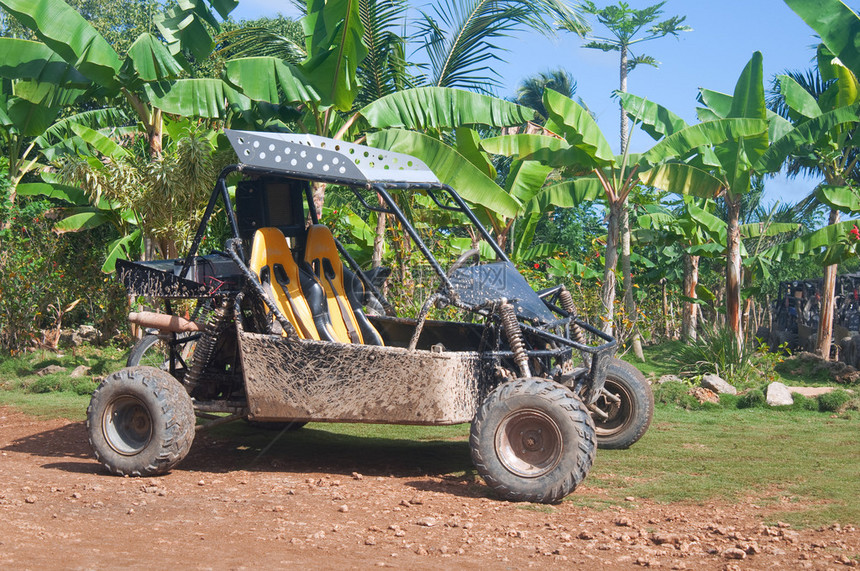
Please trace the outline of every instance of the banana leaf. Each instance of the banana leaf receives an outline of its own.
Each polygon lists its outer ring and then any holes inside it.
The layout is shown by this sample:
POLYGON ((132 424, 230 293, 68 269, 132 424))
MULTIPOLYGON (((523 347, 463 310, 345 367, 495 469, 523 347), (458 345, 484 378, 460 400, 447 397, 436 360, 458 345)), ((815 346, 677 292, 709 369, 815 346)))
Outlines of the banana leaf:
POLYGON ((438 87, 420 87, 390 94, 363 107, 359 112, 373 128, 389 128, 446 130, 461 126, 490 126, 501 127, 516 126, 535 119, 536 114, 534 110, 498 98, 457 89, 438 87))
POLYGON ((110 45, 77 11, 61 0, 0 0, 0 6, 15 17, 25 26, 31 30, 51 49, 85 76, 103 86, 112 87, 117 85, 116 76, 121 66, 119 57, 110 45))
POLYGON ((145 82, 160 81, 175 79, 182 73, 183 69, 160 39, 148 33, 140 35, 130 47, 120 74, 128 78, 135 77, 145 82))
POLYGON ((412 155, 424 161, 442 182, 452 186, 464 199, 487 208, 492 211, 509 218, 515 217, 521 209, 521 204, 485 175, 454 149, 440 141, 424 134, 396 129, 389 129, 369 134, 367 140, 371 146, 412 155))
POLYGON ((839 0, 785 0, 786 4, 812 28, 820 37, 823 43, 850 69, 856 72, 860 71, 860 47, 856 42, 856 38, 860 37, 860 19, 851 8, 839 0))
POLYGON ((131 258, 133 253, 141 251, 143 244, 143 237, 141 232, 138 228, 130 234, 119 238, 109 244, 107 257, 101 269, 102 272, 110 274, 114 272, 117 259, 122 259, 126 260, 131 258))
POLYGON ((658 140, 679 131, 688 126, 684 120, 666 108, 644 98, 628 93, 616 92, 622 103, 624 109, 630 119, 639 123, 642 129, 655 140, 658 140))
POLYGON ((272 103, 301 104, 319 104, 323 101, 320 95, 309 82, 298 68, 273 57, 249 57, 231 60, 226 63, 226 78, 229 83, 252 100, 272 103))
POLYGON ((856 188, 850 186, 822 185, 817 186, 814 192, 816 197, 819 201, 833 209, 846 213, 851 213, 860 212, 860 191, 856 188))
POLYGON ((300 66, 306 78, 326 100, 331 101, 339 111, 350 111, 360 86, 357 74, 357 68, 369 52, 363 42, 364 27, 361 20, 359 0, 307 0, 307 14, 301 21, 305 33, 308 59, 300 66))
POLYGON ((570 145, 581 149, 594 159, 598 164, 605 165, 613 164, 615 158, 610 146, 592 115, 570 98, 550 89, 546 89, 544 93, 544 104, 547 110, 548 116, 555 124, 561 127, 561 133, 570 145))
POLYGON ((181 79, 174 82, 151 83, 144 86, 146 94, 153 105, 167 113, 189 117, 212 118, 226 118, 231 108, 246 109, 250 103, 247 97, 240 94, 224 81, 217 79, 201 78, 203 79, 181 79))
POLYGON ((14 38, 1 37, 0 42, 0 77, 16 80, 34 80, 38 82, 60 86, 85 88, 89 85, 90 81, 45 44, 38 42, 14 38))

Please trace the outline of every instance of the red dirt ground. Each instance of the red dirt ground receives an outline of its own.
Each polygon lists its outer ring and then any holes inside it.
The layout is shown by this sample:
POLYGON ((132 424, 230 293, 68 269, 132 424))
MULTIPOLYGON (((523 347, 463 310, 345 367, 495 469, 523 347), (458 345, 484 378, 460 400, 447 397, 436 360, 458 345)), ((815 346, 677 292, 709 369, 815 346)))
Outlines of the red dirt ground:
POLYGON ((82 422, 39 420, 4 407, 0 410, 0 569, 182 568, 195 569, 289 568, 342 569, 384 567, 424 569, 473 568, 496 569, 546 568, 633 569, 643 566, 670 569, 840 569, 859 565, 860 532, 847 524, 814 530, 796 530, 784 524, 767 526, 761 522, 778 520, 778 507, 761 508, 752 500, 736 505, 659 504, 629 497, 629 506, 595 510, 564 502, 551 508, 498 501, 486 496, 483 486, 443 476, 416 474, 407 457, 381 466, 371 457, 355 473, 328 456, 270 460, 250 468, 236 457, 236 445, 200 433, 186 461, 169 474, 152 479, 110 477, 92 457, 82 422))

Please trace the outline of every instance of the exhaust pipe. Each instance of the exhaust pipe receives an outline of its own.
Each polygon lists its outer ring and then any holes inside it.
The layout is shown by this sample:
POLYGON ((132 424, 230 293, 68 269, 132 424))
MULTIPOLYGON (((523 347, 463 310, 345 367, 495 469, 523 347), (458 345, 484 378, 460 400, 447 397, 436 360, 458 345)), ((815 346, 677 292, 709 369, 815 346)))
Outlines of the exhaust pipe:
POLYGON ((131 312, 128 318, 130 322, 146 328, 158 329, 162 332, 181 333, 201 331, 201 326, 197 323, 188 319, 178 316, 152 312, 131 312))

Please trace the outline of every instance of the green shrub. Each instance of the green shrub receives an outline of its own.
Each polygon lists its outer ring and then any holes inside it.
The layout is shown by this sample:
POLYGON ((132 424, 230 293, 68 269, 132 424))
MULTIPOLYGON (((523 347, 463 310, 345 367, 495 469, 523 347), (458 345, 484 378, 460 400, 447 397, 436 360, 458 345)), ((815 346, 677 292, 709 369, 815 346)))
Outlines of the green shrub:
POLYGON ((64 375, 46 375, 35 380, 24 387, 27 392, 39 394, 62 391, 67 392, 71 387, 68 377, 64 375))
POLYGON ((816 399, 807 397, 799 393, 792 393, 793 403, 789 408, 792 410, 805 411, 818 411, 818 403, 816 399))
POLYGON ((0 189, 0 200, 4 205, 0 210, 0 304, 0 349, 13 353, 41 342, 42 330, 73 327, 84 323, 94 325, 110 339, 118 328, 125 328, 127 306, 126 295, 118 280, 101 272, 107 244, 117 236, 109 225, 84 232, 59 235, 52 230, 56 221, 50 213, 59 204, 21 196, 11 208, 5 205, 5 189, 0 189))
POLYGON ((752 389, 739 397, 737 404, 737 408, 741 409, 750 408, 760 408, 766 406, 766 398, 764 392, 759 389, 752 389))
POLYGON ((72 389, 76 394, 83 395, 87 395, 92 394, 98 385, 96 382, 91 379, 87 378, 81 378, 77 379, 74 379, 72 383, 72 389))
POLYGON ((685 375, 717 374, 733 386, 742 386, 754 379, 760 379, 764 372, 756 367, 758 360, 756 350, 750 342, 739 344, 733 332, 727 327, 720 327, 704 332, 692 343, 682 346, 672 357, 679 371, 685 375))
POLYGON ((823 394, 818 397, 818 409, 822 412, 841 412, 844 410, 844 406, 852 400, 852 394, 842 389, 836 389, 838 390, 823 394))
POLYGON ((738 405, 740 398, 738 395, 726 393, 722 393, 718 395, 720 400, 720 405, 722 408, 731 409, 739 408, 738 405))
POLYGON ((671 381, 659 384, 654 392, 655 402, 663 404, 675 405, 690 410, 694 410, 700 408, 700 403, 691 395, 688 392, 690 388, 688 384, 676 381, 671 381))

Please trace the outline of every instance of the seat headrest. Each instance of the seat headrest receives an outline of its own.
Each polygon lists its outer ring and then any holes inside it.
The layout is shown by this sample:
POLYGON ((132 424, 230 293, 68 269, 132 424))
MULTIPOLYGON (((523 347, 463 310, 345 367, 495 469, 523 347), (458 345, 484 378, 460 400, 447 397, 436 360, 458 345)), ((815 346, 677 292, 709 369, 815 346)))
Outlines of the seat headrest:
POLYGON ((308 230, 305 251, 305 260, 311 262, 316 259, 322 260, 328 259, 335 271, 338 272, 342 269, 342 263, 335 242, 334 238, 329 228, 324 225, 313 225, 308 230))
POLYGON ((267 264, 266 258, 273 257, 281 258, 285 256, 291 257, 291 252, 284 235, 278 228, 271 227, 259 228, 255 233, 251 256, 250 265, 252 269, 257 269, 267 264))

